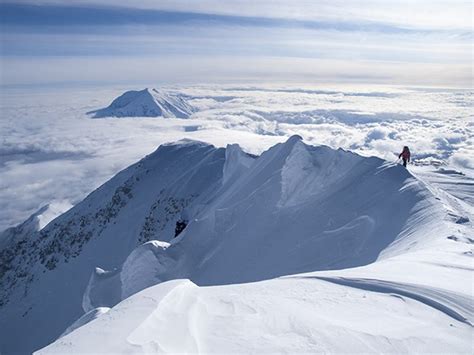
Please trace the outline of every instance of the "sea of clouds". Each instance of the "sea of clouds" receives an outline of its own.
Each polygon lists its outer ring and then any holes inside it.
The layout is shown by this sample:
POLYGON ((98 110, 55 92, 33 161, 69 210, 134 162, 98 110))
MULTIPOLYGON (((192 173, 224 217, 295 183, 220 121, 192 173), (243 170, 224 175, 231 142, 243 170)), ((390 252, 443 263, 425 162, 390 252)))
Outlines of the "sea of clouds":
POLYGON ((249 152, 258 154, 273 144, 283 141, 290 135, 300 134, 308 144, 324 144, 336 148, 348 149, 363 155, 375 155, 394 162, 404 145, 409 145, 415 161, 419 164, 438 163, 457 169, 468 175, 474 175, 474 128, 472 91, 468 90, 359 86, 236 86, 219 85, 158 88, 183 94, 199 110, 189 119, 129 118, 91 119, 86 112, 106 106, 124 91, 144 87, 18 88, 3 89, 1 94, 0 137, 0 231, 21 222, 42 206, 50 203, 67 208, 76 203, 119 171, 156 149, 161 143, 187 138, 206 141, 221 147, 229 143, 238 143, 249 152))

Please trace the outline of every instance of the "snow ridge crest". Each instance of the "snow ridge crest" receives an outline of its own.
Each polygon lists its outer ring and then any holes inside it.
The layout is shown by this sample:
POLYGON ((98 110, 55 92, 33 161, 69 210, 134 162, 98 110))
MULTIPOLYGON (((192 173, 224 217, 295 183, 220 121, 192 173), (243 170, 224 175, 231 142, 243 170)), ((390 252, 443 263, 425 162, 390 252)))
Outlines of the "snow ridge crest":
MULTIPOLYGON (((427 243, 426 230, 439 225, 438 203, 434 198, 423 205, 429 197, 423 184, 412 184, 405 189, 407 178, 415 179, 401 166, 385 166, 381 159, 363 157, 341 150, 303 144, 301 137, 295 136, 271 148, 258 157, 249 156, 237 145, 231 145, 224 149, 188 140, 160 146, 155 152, 123 171, 90 195, 82 202, 22 243, 18 243, 0 253, 0 275, 7 286, 2 294, 0 316, 24 330, 37 329, 46 316, 56 315, 57 329, 45 329, 43 336, 25 345, 29 350, 44 346, 46 341, 61 334, 80 314, 79 310, 92 313, 82 320, 81 324, 143 289, 165 281, 187 278, 199 285, 217 285, 258 281, 297 273, 350 268, 369 264, 395 248, 398 254, 427 243), (187 224, 176 239, 176 222, 184 218, 187 224), (32 306, 23 314, 18 314, 19 302, 32 306), (421 211, 415 216, 417 225, 410 223, 410 211, 421 211), (91 270, 98 265, 105 270, 97 269, 91 277, 91 270)), ((13 331, 1 329, 11 335, 13 331)))

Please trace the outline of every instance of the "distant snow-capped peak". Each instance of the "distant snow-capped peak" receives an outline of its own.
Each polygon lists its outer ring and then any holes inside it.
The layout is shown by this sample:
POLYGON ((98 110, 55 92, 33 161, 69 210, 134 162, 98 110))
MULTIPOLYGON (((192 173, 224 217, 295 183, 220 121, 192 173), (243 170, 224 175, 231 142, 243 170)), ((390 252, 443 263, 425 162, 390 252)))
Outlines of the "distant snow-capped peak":
POLYGON ((182 94, 162 91, 152 88, 148 88, 138 91, 128 91, 123 94, 114 100, 108 107, 87 113, 92 114, 94 118, 113 117, 152 117, 175 118, 189 118, 192 113, 195 112, 195 108, 188 103, 188 97, 182 94))

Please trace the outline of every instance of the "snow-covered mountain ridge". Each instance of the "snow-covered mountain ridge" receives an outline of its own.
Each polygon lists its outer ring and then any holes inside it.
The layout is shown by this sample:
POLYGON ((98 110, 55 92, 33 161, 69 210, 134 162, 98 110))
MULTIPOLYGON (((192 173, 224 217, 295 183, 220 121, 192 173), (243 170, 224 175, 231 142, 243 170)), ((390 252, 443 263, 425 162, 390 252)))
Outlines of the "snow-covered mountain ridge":
POLYGON ((186 96, 181 94, 161 91, 154 89, 147 88, 139 91, 128 91, 123 94, 114 100, 108 107, 101 109, 89 112, 94 118, 111 117, 152 117, 175 118, 188 118, 196 109, 188 103, 186 96))
MULTIPOLYGON (((217 183, 221 177, 225 154, 223 149, 218 149, 206 144, 184 141, 176 145, 161 146, 156 152, 120 173, 107 183, 89 195, 86 199, 39 231, 31 234, 22 234, 22 238, 13 238, 16 242, 0 250, 1 266, 1 299, 2 309, 0 320, 0 328, 13 334, 28 332, 30 344, 19 344, 30 351, 54 339, 73 318, 78 318, 82 312, 82 296, 91 273, 97 265, 109 270, 118 267, 135 247, 157 235, 162 239, 169 240, 174 236, 175 222, 183 208, 193 200, 199 201, 199 195, 217 183), (50 318, 46 336, 37 329, 44 318, 50 318), (48 314, 57 314, 57 320, 48 314), (21 303, 21 314, 17 307, 21 303)), ((3 344, 1 349, 8 352, 9 348, 3 344)), ((2 337, 2 342, 9 341, 9 337, 2 337)))
MULTIPOLYGON (((100 315, 121 301, 130 298, 130 312, 141 305, 141 290, 154 285, 148 292, 162 305, 159 294, 181 283, 164 281, 183 278, 192 280, 181 289, 225 298, 241 289, 236 285, 223 288, 201 287, 208 285, 226 285, 318 271, 326 278, 342 268, 355 273, 366 268, 383 280, 388 278, 418 283, 433 282, 419 279, 414 275, 398 278, 384 272, 398 263, 401 271, 412 255, 422 260, 421 267, 430 260, 432 251, 442 246, 451 246, 443 260, 446 265, 451 262, 451 254, 461 259, 460 266, 470 262, 464 230, 468 225, 457 224, 454 232, 441 198, 401 166, 388 164, 379 158, 365 158, 343 150, 334 150, 324 146, 308 146, 295 136, 284 143, 276 145, 258 157, 247 155, 235 144, 224 149, 198 142, 186 141, 160 146, 157 151, 123 171, 90 195, 82 202, 37 232, 25 235, 2 250, 2 308, 0 326, 4 335, 27 334, 27 340, 19 345, 11 335, 3 338, 0 349, 6 352, 35 350, 53 341, 86 311, 87 321, 78 320, 81 325, 94 318, 114 320, 100 315), (177 219, 184 219, 189 223, 179 237, 173 238, 177 219), (47 329, 39 326, 45 318, 50 320, 47 329)), ((92 332, 86 330, 98 323, 94 321, 65 336, 77 340, 82 352, 96 351, 86 344, 92 332)), ((448 287, 443 282, 451 274, 439 275, 438 287, 446 287, 457 294, 466 294, 467 287, 456 282, 448 287)), ((187 292, 183 300, 183 306, 168 304, 169 315, 159 319, 168 322, 174 311, 186 314, 187 292)), ((273 286, 284 289, 287 281, 265 281, 261 287, 271 294, 273 286)), ((165 351, 197 351, 193 346, 181 348, 171 340, 165 351)), ((245 302, 237 306, 236 314, 254 314, 245 302)), ((472 308, 459 311, 471 325, 472 308)), ((56 345, 59 352, 67 351, 63 343, 60 339, 56 345)), ((218 346, 210 341, 211 348, 223 351, 227 348, 218 346)), ((127 351, 125 347, 106 351, 127 351)), ((252 286, 243 286, 253 295, 252 286)), ((142 351, 153 351, 145 346, 142 351)), ((211 323, 216 321, 208 314, 211 323)))

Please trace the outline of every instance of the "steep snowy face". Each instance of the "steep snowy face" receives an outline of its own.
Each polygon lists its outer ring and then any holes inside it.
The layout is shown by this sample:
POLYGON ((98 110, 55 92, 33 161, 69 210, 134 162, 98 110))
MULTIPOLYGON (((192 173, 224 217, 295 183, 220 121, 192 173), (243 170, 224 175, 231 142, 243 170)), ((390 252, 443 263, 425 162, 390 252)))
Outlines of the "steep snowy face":
POLYGON ((224 184, 237 179, 241 176, 248 170, 255 160, 256 157, 244 152, 238 144, 227 145, 226 152, 226 158, 223 171, 223 182, 224 184))
POLYGON ((336 192, 345 178, 349 175, 354 168, 364 160, 362 157, 342 151, 336 151, 327 147, 309 147, 300 142, 295 144, 291 152, 286 159, 281 172, 281 198, 279 202, 280 207, 287 207, 296 206, 310 200, 318 199, 318 196, 325 195, 330 195, 336 192))
MULTIPOLYGON (((208 198, 209 194, 221 186, 225 151, 204 143, 189 141, 181 141, 177 143, 160 146, 157 151, 123 171, 92 193, 82 202, 41 229, 21 227, 12 231, 0 252, 0 325, 0 352, 22 351, 30 352, 53 340, 83 313, 83 295, 95 266, 108 270, 118 270, 134 248, 150 240, 168 241, 173 238, 176 223, 185 209, 196 205, 196 211, 203 205, 202 199, 208 198), (28 334, 28 341, 19 343, 15 338, 14 334, 28 334), (40 326, 48 318, 48 327, 40 326)), ((109 292, 104 297, 105 306, 120 300, 121 294, 115 299, 109 292)), ((113 283, 113 278, 109 272, 96 277, 113 283)), ((99 290, 91 290, 94 296, 99 290)))
MULTIPOLYGON (((150 244, 143 245, 130 255, 120 272, 121 291, 113 291, 128 296, 148 286, 175 278, 189 278, 200 285, 227 284, 254 281, 303 272, 346 268, 370 264, 382 256, 386 258, 419 248, 431 241, 425 234, 426 227, 438 224, 442 212, 437 206, 434 198, 424 186, 400 166, 391 166, 377 158, 364 158, 346 151, 305 145, 296 135, 284 143, 275 146, 255 159, 246 156, 237 146, 227 147, 223 184, 206 202, 205 206, 198 210, 187 209, 191 217, 185 230, 168 245, 150 244), (416 220, 417 224, 414 228, 411 220, 416 220)), ((104 294, 108 289, 100 279, 94 279, 90 286, 104 294)), ((94 301, 92 296, 87 296, 95 307, 106 306, 98 300, 94 301)))
MULTIPOLYGON (((364 158, 342 150, 333 150, 327 147, 313 147, 305 145, 298 137, 292 137, 285 143, 273 147, 254 162, 249 170, 218 196, 205 211, 189 224, 179 241, 167 248, 168 253, 179 247, 182 251, 180 278, 183 274, 202 285, 253 281, 302 272, 353 267, 368 264, 375 261, 383 252, 386 257, 404 252, 414 247, 408 242, 421 237, 423 224, 438 223, 441 212, 436 206, 436 201, 420 182, 416 181, 406 170, 399 166, 386 166, 383 160, 376 158, 364 158), (407 228, 411 218, 418 218, 419 228, 407 228), (431 212, 427 214, 418 213, 422 207, 431 212)), ((429 241, 427 237, 417 241, 418 247, 429 241)), ((169 271, 169 278, 174 278, 175 269, 169 271)))
POLYGON ((149 88, 139 91, 128 91, 116 98, 109 107, 89 112, 94 118, 111 117, 152 117, 175 118, 188 118, 195 110, 187 101, 183 95, 164 92, 149 88))

